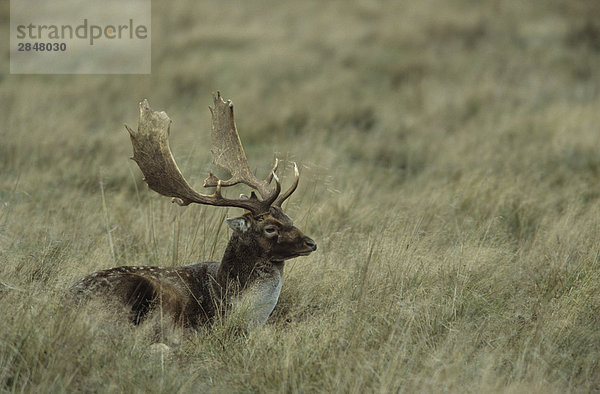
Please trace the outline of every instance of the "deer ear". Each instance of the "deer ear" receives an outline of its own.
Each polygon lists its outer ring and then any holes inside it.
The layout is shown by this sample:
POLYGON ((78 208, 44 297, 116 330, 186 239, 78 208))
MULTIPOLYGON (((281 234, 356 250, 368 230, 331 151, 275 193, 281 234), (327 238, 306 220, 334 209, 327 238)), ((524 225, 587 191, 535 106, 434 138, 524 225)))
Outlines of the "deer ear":
POLYGON ((226 221, 228 225, 231 229, 235 231, 239 231, 243 233, 247 231, 250 227, 250 224, 246 218, 242 217, 238 217, 236 218, 227 218, 226 221))

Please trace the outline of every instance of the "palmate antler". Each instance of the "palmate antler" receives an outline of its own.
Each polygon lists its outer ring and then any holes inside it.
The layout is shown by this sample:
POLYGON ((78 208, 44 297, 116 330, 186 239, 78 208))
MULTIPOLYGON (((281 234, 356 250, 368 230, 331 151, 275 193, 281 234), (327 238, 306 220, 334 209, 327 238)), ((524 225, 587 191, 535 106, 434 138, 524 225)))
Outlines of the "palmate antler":
POLYGON ((295 179, 290 189, 280 195, 281 187, 276 174, 278 159, 267 178, 261 182, 252 174, 235 125, 233 113, 233 103, 229 100, 225 102, 218 91, 217 96, 213 95, 215 107, 209 107, 212 115, 212 144, 213 162, 231 174, 231 178, 225 181, 218 179, 211 171, 204 183, 204 187, 216 187, 215 192, 209 195, 198 193, 185 180, 174 159, 169 147, 168 139, 171 121, 165 112, 152 111, 146 99, 140 103, 140 115, 137 132, 125 125, 130 135, 134 154, 132 158, 138 165, 145 177, 145 181, 151 189, 163 195, 173 197, 173 201, 181 205, 195 203, 219 206, 228 206, 244 208, 255 214, 267 212, 272 205, 279 206, 292 194, 298 185, 299 173, 294 162, 295 179), (222 197, 221 188, 234 185, 242 182, 259 192, 261 199, 253 192, 250 198, 230 199, 222 197), (274 178, 276 186, 270 190, 269 185, 274 178))

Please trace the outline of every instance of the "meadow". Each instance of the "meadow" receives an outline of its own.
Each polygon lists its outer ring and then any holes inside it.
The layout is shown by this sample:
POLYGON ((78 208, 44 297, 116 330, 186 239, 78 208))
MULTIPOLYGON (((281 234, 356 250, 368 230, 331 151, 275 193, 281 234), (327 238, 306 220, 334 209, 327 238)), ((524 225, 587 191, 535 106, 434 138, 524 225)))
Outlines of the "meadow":
MULTIPOLYGON (((344 1, 170 2, 154 0, 152 14, 152 75, 8 75, 8 50, 0 59, 0 371, 0 392, 591 392, 600 389, 600 2, 592 0, 557 0, 522 2, 449 0, 403 1, 344 1), (180 207, 148 189, 131 157, 131 145, 123 124, 137 125, 138 102, 146 97, 154 109, 166 111, 172 120, 171 147, 186 178, 199 189, 211 167, 209 105, 216 90, 235 102, 237 125, 251 165, 264 177, 276 156, 284 161, 284 187, 292 180, 291 161, 299 162, 300 186, 285 207, 295 224, 320 245, 314 254, 287 262, 280 301, 266 325, 246 332, 237 331, 234 317, 185 336, 169 358, 151 354, 145 328, 107 325, 103 314, 78 313, 61 307, 61 298, 72 283, 94 271, 121 265, 179 265, 220 258, 229 235, 223 219, 242 213, 237 210, 198 206, 180 207)), ((0 3, 0 30, 8 42, 9 7, 0 3)))

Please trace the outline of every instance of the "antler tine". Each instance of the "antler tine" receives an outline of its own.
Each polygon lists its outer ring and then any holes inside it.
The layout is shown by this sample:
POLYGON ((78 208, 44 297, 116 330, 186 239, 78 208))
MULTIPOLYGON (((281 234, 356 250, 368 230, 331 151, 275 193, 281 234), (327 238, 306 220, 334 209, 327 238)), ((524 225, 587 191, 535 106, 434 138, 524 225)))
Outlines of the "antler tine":
POLYGON ((281 186, 280 181, 274 170, 270 174, 269 178, 275 180, 276 186, 275 188, 268 197, 264 200, 264 204, 270 206, 272 205, 274 201, 278 198, 279 195, 281 190, 281 186))
POLYGON ((266 180, 266 184, 270 184, 278 168, 279 162, 278 158, 275 158, 275 162, 274 166, 266 180))
POLYGON ((255 213, 264 211, 267 206, 256 198, 244 199, 225 199, 221 193, 221 187, 226 186, 225 182, 217 180, 215 193, 209 195, 201 194, 192 189, 181 173, 171 153, 168 141, 171 121, 165 112, 152 111, 146 99, 140 103, 140 117, 137 132, 125 125, 130 135, 134 154, 132 158, 138 165, 145 177, 145 181, 151 189, 163 195, 173 197, 173 201, 181 205, 187 205, 195 203, 219 206, 229 206, 243 208, 255 213))
MULTIPOLYGON (((278 166, 278 160, 276 160, 274 167, 269 176, 263 181, 259 181, 254 175, 250 169, 243 147, 240 140, 234 118, 233 105, 230 99, 225 102, 222 98, 220 92, 217 92, 217 96, 213 95, 213 107, 209 107, 212 115, 212 133, 211 133, 213 160, 214 164, 229 172, 231 176, 230 179, 222 181, 222 186, 231 186, 239 183, 243 183, 258 191, 265 203, 272 198, 273 191, 270 190, 269 185, 278 166)), ((217 177, 210 173, 208 178, 204 181, 204 187, 214 187, 218 181, 217 177)))
POLYGON ((295 162, 294 163, 294 174, 295 178, 293 183, 289 189, 284 193, 278 196, 278 198, 274 201, 273 205, 280 207, 281 207, 283 202, 295 191, 298 185, 299 181, 299 173, 298 168, 295 162))

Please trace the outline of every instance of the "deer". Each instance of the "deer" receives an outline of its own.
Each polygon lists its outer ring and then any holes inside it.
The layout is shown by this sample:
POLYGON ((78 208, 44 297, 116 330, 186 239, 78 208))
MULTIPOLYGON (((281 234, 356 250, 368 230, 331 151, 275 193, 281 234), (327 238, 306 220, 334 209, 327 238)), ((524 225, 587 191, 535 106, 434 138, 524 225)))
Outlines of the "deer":
POLYGON ((282 205, 297 188, 299 181, 298 167, 294 162, 294 180, 288 190, 282 193, 280 181, 276 173, 279 165, 278 158, 265 180, 258 180, 250 169, 237 129, 231 100, 224 101, 218 91, 213 97, 213 107, 209 106, 212 120, 211 149, 214 164, 231 175, 227 180, 220 179, 210 171, 202 186, 215 189, 211 194, 203 194, 194 190, 184 178, 171 152, 168 140, 170 133, 171 120, 165 112, 153 111, 145 98, 139 105, 140 114, 137 131, 127 126, 133 149, 133 160, 139 167, 149 188, 164 196, 172 197, 172 202, 184 207, 193 203, 222 207, 242 208, 246 211, 239 217, 225 219, 232 232, 220 262, 210 261, 172 267, 142 266, 121 266, 93 273, 85 277, 71 287, 71 293, 77 302, 94 298, 116 304, 123 308, 130 323, 138 325, 159 308, 178 327, 198 328, 210 324, 216 317, 225 315, 235 301, 248 294, 252 304, 251 323, 258 325, 264 324, 275 308, 281 291, 285 261, 300 256, 307 256, 317 249, 315 241, 303 233, 283 211, 282 205), (223 188, 243 183, 252 189, 250 196, 242 195, 238 198, 228 198, 223 195, 223 188))

